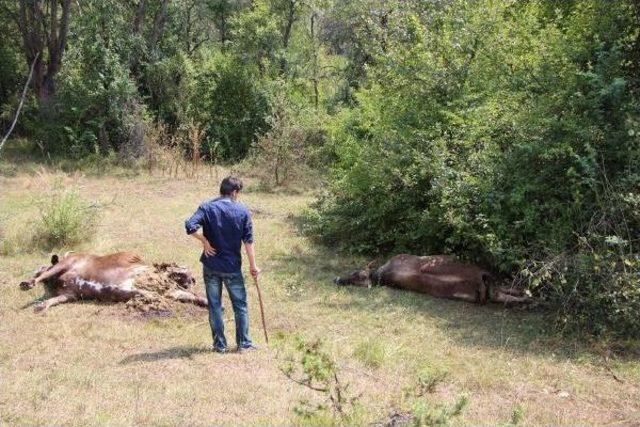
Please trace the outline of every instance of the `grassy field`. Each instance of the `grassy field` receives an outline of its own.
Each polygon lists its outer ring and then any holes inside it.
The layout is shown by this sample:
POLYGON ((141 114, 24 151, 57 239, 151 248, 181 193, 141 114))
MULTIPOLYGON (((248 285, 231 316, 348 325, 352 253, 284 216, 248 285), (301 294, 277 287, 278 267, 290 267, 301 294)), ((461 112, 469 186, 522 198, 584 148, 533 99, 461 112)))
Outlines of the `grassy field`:
MULTIPOLYGON (((261 280, 273 345, 256 353, 219 355, 209 352, 210 333, 205 310, 194 310, 168 318, 143 318, 118 306, 84 302, 53 307, 44 317, 23 306, 42 296, 42 287, 23 293, 16 285, 49 259, 49 251, 29 243, 42 196, 74 189, 99 212, 96 226, 85 231, 90 240, 69 249, 104 253, 122 250, 136 251, 151 261, 174 261, 194 269, 202 293, 197 244, 184 234, 183 223, 200 202, 216 194, 216 175, 188 180, 118 171, 103 176, 4 164, 0 178, 0 235, 6 248, 0 256, 0 424, 110 424, 199 425, 242 424, 287 425, 302 422, 292 411, 301 399, 317 399, 321 397, 286 378, 281 372, 283 348, 298 335, 310 340, 320 338, 340 368, 340 376, 361 399, 360 423, 384 421, 391 412, 453 404, 463 394, 470 402, 455 424, 505 425, 516 421, 526 424, 606 424, 623 425, 640 423, 640 363, 636 360, 604 356, 605 346, 570 343, 544 333, 547 321, 543 315, 442 300, 389 289, 336 288, 330 280, 344 270, 358 266, 363 262, 315 245, 297 232, 295 220, 313 198, 308 194, 277 194, 247 191, 241 200, 254 210, 257 256, 264 273, 261 280), (433 390, 418 397, 414 391, 419 378, 443 372, 433 390)), ((250 287, 252 336, 263 346, 255 289, 250 287)), ((227 319, 228 338, 233 341, 233 316, 227 319)))

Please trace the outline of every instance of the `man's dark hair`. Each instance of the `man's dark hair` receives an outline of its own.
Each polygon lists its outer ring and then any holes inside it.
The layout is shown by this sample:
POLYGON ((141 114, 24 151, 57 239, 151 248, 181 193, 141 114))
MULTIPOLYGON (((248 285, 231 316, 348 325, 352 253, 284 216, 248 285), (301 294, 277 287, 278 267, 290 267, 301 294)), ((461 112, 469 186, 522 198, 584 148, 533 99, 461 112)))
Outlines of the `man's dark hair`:
POLYGON ((230 195, 234 191, 240 191, 243 189, 243 185, 242 181, 238 178, 233 176, 230 176, 223 179, 220 185, 220 194, 224 196, 230 195))

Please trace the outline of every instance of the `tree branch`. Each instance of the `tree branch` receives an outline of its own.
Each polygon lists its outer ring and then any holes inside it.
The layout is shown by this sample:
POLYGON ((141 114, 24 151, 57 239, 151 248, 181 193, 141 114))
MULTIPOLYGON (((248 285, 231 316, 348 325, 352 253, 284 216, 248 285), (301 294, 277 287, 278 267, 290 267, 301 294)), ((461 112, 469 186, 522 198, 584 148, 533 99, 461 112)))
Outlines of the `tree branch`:
POLYGON ((318 387, 312 385, 309 378, 307 381, 301 380, 299 380, 295 378, 289 373, 282 369, 280 369, 283 374, 292 381, 298 384, 306 387, 314 391, 325 393, 328 391, 328 388, 324 388, 318 387))
POLYGON ((63 56, 66 49, 67 38, 69 26, 69 20, 71 4, 71 0, 64 0, 61 20, 59 33, 58 37, 59 41, 58 50, 59 48, 59 61, 61 62, 63 56))
POLYGON ((5 135, 0 143, 0 155, 4 145, 8 139, 14 128, 16 124, 21 110, 25 100, 28 89, 30 83, 32 78, 35 64, 40 54, 38 51, 31 65, 29 74, 23 90, 20 102, 13 121, 6 135, 5 135))
POLYGON ((147 4, 147 0, 140 0, 136 12, 133 25, 133 33, 136 35, 140 34, 141 30, 141 25, 146 13, 147 4))

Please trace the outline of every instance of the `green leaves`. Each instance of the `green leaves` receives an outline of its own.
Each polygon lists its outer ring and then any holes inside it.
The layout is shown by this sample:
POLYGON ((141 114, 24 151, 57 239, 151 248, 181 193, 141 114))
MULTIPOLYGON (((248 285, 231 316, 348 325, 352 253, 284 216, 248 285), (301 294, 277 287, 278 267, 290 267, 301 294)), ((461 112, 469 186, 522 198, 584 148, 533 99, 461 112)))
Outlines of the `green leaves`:
POLYGON ((640 170, 637 124, 640 102, 630 87, 635 78, 628 65, 635 54, 628 50, 629 39, 638 36, 633 27, 634 9, 629 2, 609 3, 591 0, 564 6, 558 13, 544 1, 525 2, 453 1, 442 7, 408 2, 398 6, 389 17, 406 30, 388 33, 386 51, 376 54, 365 84, 356 94, 357 106, 335 117, 330 133, 337 158, 327 194, 317 203, 312 229, 321 239, 354 251, 395 253, 407 250, 418 254, 453 253, 491 266, 496 271, 520 276, 570 324, 593 332, 612 331, 629 334, 636 320, 621 315, 607 316, 607 305, 615 305, 618 313, 626 313, 627 306, 610 289, 626 289, 621 295, 628 295, 640 233, 640 216, 636 213, 640 170), (586 236, 591 250, 581 244, 577 236, 586 236))

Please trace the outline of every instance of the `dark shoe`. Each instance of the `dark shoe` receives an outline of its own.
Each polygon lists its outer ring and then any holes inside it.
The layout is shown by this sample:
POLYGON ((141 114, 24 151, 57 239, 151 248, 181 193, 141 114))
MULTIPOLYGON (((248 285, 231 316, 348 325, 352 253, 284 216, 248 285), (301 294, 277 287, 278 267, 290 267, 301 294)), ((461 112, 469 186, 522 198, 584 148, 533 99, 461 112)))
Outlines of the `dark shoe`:
POLYGON ((226 348, 222 348, 212 347, 212 350, 217 353, 224 354, 228 353, 228 349, 226 348))
POLYGON ((242 354, 243 353, 247 352, 256 351, 260 349, 257 346, 253 345, 248 345, 250 346, 240 347, 238 349, 238 353, 242 354))

